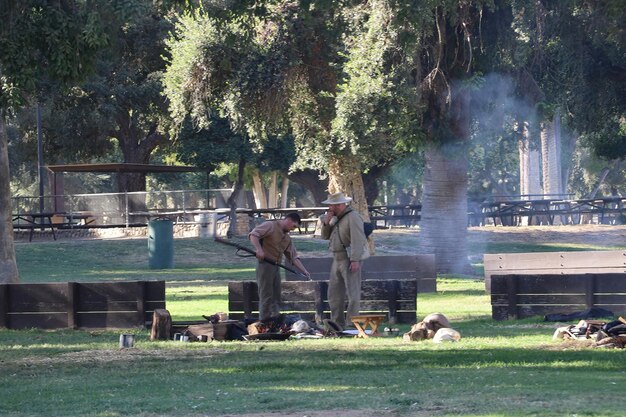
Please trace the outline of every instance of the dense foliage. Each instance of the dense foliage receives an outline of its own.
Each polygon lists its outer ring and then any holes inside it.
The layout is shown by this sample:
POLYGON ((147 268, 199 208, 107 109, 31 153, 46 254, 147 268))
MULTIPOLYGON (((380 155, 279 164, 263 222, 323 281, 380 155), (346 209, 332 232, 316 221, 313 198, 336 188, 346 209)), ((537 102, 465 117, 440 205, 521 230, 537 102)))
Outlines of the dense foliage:
MULTIPOLYGON (((570 139, 561 150, 573 190, 579 195, 593 194, 604 180, 615 188, 624 184, 626 83, 626 55, 623 25, 626 10, 619 0, 557 2, 529 0, 503 1, 477 0, 401 2, 397 0, 345 1, 317 0, 212 1, 88 0, 10 0, 0 3, 0 113, 19 116, 0 128, 1 139, 10 146, 15 188, 28 189, 32 168, 23 162, 34 157, 33 110, 23 105, 40 103, 44 111, 46 161, 81 162, 100 159, 147 163, 159 151, 158 158, 215 168, 229 162, 242 174, 246 163, 268 171, 319 173, 329 182, 309 181, 310 188, 341 189, 353 195, 358 210, 380 195, 384 180, 396 199, 421 199, 429 212, 457 221, 454 225, 430 224, 437 219, 425 216, 421 224, 438 239, 442 234, 458 238, 465 210, 461 202, 454 213, 441 214, 451 207, 442 196, 482 198, 490 194, 519 194, 517 147, 524 123, 534 126, 531 135, 538 136, 538 124, 561 113, 564 136, 570 139)), ((131 186, 142 188, 141 178, 131 186)), ((0 175, 8 183, 8 172, 0 175)))

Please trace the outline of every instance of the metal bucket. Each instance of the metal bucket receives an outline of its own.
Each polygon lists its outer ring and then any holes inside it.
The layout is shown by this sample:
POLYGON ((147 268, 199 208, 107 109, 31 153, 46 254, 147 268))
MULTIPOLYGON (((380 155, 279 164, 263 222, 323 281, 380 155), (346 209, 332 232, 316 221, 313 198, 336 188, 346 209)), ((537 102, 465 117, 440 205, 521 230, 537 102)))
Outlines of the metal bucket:
POLYGON ((119 347, 122 348, 130 348, 134 347, 134 335, 130 334, 121 334, 119 340, 119 347))

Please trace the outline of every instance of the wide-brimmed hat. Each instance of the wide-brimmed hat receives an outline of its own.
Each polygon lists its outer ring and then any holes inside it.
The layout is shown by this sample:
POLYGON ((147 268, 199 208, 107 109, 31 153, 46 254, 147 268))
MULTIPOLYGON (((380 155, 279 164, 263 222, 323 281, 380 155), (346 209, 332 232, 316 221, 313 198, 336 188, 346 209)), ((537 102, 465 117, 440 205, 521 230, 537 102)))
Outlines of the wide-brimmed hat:
POLYGON ((352 198, 350 197, 345 196, 343 192, 339 192, 332 194, 328 195, 328 196, 327 200, 322 201, 322 204, 335 204, 348 203, 352 201, 352 198))

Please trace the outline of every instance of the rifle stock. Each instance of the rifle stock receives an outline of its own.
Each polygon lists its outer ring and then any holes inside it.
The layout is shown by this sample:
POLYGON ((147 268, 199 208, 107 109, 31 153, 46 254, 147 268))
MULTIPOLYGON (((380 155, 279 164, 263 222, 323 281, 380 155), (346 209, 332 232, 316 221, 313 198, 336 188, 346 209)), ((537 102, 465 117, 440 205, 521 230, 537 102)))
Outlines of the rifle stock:
MULTIPOLYGON (((253 255, 257 255, 255 251, 249 248, 230 241, 215 237, 214 239, 216 242, 231 246, 248 253, 253 255)), ((310 278, 298 271, 294 269, 284 265, 278 262, 268 258, 264 258, 264 261, 282 268, 297 275, 305 278, 310 281, 310 278)))

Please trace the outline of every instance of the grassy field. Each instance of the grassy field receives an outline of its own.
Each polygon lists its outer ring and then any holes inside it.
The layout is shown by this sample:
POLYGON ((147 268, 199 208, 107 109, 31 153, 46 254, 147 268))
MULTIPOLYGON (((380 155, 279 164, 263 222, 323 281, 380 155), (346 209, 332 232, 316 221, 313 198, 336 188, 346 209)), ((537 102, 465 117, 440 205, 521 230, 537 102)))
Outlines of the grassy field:
MULTIPOLYGON (((556 324, 543 322, 540 318, 500 322, 492 321, 489 301, 479 274, 481 253, 550 250, 612 249, 626 247, 626 236, 622 229, 615 239, 536 239, 514 236, 485 239, 482 231, 471 237, 471 254, 477 273, 476 277, 439 277, 437 294, 418 294, 418 318, 435 311, 445 314, 463 337, 459 343, 405 342, 400 338, 297 340, 281 342, 214 342, 208 343, 150 342, 147 331, 135 330, 135 349, 118 349, 119 331, 20 331, 0 330, 0 416, 198 416, 349 417, 449 415, 482 416, 573 415, 624 416, 621 396, 626 379, 625 351, 596 349, 583 342, 569 343, 551 341, 556 324)), ((146 240, 68 241, 17 245, 18 262, 23 282, 167 279, 167 306, 176 320, 197 319, 201 315, 227 310, 227 280, 253 279, 254 260, 235 257, 232 248, 199 239, 176 239, 175 244, 175 269, 158 271, 148 270, 146 240)), ((404 231, 384 233, 376 232, 378 253, 402 253, 415 245, 418 235, 404 231)), ((299 236, 295 245, 306 255, 324 254, 325 243, 299 236)))

